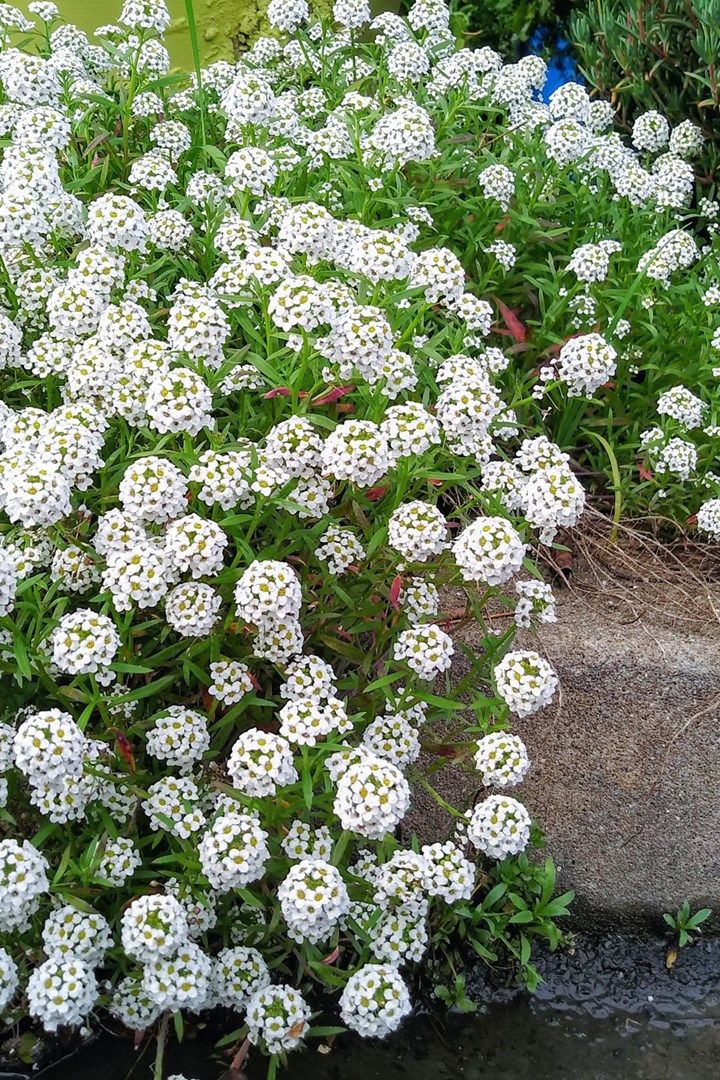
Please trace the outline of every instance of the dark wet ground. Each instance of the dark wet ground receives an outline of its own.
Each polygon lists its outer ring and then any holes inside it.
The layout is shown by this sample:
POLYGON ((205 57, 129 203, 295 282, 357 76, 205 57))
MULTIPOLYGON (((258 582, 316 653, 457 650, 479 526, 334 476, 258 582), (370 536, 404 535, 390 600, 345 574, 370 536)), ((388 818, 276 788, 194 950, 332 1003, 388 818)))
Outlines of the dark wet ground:
MULTIPOLYGON (((319 1051, 322 1040, 312 1042, 305 1052, 292 1058, 285 1076, 290 1080, 514 1080, 720 1080, 720 939, 707 940, 681 951, 671 971, 665 967, 666 942, 612 934, 601 938, 580 934, 572 954, 544 957, 537 962, 545 981, 532 999, 507 988, 490 986, 480 971, 468 977, 470 994, 481 1003, 479 1013, 463 1017, 440 1013, 412 1018, 394 1037, 380 1044, 341 1036, 327 1053, 319 1051)), ((49 1080, 150 1080, 152 1049, 135 1054, 129 1041, 102 1039, 78 1056, 33 1074, 49 1080)), ((190 1080, 218 1080, 226 1065, 204 1042, 202 1033, 169 1051, 166 1073, 181 1072, 190 1080)), ((264 1076, 262 1062, 257 1058, 249 1067, 250 1080, 264 1076)))

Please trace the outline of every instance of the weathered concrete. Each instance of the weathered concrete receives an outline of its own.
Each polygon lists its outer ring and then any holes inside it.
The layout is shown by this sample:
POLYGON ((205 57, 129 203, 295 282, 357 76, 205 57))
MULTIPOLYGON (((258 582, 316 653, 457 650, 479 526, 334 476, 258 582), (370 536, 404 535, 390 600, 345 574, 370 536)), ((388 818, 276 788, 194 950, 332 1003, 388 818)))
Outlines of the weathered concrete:
MULTIPOLYGON (((543 628, 538 640, 525 644, 542 652, 558 671, 562 689, 553 705, 528 720, 516 720, 512 729, 526 741, 534 769, 519 791, 546 834, 548 850, 558 863, 560 886, 576 889, 580 910, 638 921, 676 910, 686 895, 694 905, 720 909, 720 630, 715 612, 720 606, 720 589, 697 580, 684 583, 680 594, 653 581, 640 584, 583 570, 568 588, 558 588, 558 623, 543 628)), ((469 803, 478 784, 449 766, 434 777, 435 786, 456 805, 469 803)), ((447 819, 422 794, 412 824, 435 836, 447 828, 447 819)), ((470 643, 478 635, 465 631, 464 639, 470 643)))

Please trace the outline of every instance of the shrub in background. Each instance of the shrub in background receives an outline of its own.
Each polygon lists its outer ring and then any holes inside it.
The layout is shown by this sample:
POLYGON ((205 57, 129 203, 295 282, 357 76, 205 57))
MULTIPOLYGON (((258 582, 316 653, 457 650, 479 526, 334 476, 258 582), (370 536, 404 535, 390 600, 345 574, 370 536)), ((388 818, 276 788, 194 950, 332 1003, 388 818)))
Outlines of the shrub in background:
POLYGON ((720 125, 717 118, 720 105, 720 0, 591 0, 587 5, 573 12, 570 19, 570 34, 581 69, 591 86, 610 98, 617 106, 621 122, 629 130, 637 116, 648 110, 658 110, 674 125, 688 118, 699 126, 706 140, 705 152, 700 160, 700 179, 705 184, 717 181, 720 161, 720 125))
POLYGON ((480 44, 490 46, 509 57, 517 55, 538 30, 546 31, 544 38, 549 49, 565 26, 574 0, 520 0, 519 4, 511 0, 461 0, 453 6, 460 29, 480 44))

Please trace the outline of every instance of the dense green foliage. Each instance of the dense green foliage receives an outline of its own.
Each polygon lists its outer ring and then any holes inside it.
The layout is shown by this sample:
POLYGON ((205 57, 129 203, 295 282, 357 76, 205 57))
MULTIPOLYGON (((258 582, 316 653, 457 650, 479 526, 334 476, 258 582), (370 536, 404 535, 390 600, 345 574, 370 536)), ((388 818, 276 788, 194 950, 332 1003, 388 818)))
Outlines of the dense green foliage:
POLYGON ((701 183, 716 181, 720 159, 720 125, 717 120, 720 95, 717 67, 720 56, 720 0, 613 0, 590 0, 587 9, 577 10, 570 19, 570 32, 582 71, 593 88, 611 96, 618 106, 621 122, 629 128, 636 116, 649 109, 659 110, 674 124, 688 117, 700 126, 707 141, 705 154, 701 160, 701 183))

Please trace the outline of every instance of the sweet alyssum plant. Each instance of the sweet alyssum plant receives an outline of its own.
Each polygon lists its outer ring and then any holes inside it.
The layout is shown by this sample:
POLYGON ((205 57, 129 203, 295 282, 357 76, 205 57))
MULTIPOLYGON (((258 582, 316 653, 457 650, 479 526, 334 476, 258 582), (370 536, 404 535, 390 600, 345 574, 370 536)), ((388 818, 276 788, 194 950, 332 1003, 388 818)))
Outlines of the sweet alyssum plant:
MULTIPOLYGON (((535 98, 546 71, 536 56, 508 66, 491 49, 457 50, 442 2, 418 0, 407 18, 379 16, 368 43, 358 43, 370 16, 363 0, 338 0, 332 24, 308 24, 305 0, 272 0, 267 13, 278 37, 261 38, 236 66, 220 63, 186 77, 168 75, 163 2, 127 0, 118 25, 98 28, 96 45, 58 19, 52 3, 32 3, 36 24, 2 6, 0 216, 2 253, 0 605, 4 710, 0 741, 5 808, 0 853, 0 999, 10 1021, 29 1018, 49 1031, 87 1024, 100 1007, 135 1031, 219 1005, 242 1014, 242 1037, 277 1059, 313 1033, 314 988, 336 990, 342 1024, 364 1035, 389 1033, 409 1010, 411 965, 465 937, 488 962, 509 949, 527 970, 534 934, 558 943, 552 870, 529 862, 530 814, 509 791, 528 771, 521 720, 551 702, 558 680, 538 653, 512 647, 513 628, 554 618, 552 591, 532 574, 532 547, 578 522, 585 498, 568 456, 580 420, 606 408, 607 382, 630 370, 619 327, 639 289, 686 269, 696 276, 678 292, 689 304, 710 259, 672 217, 693 183, 677 163, 698 145, 691 127, 674 134, 673 161, 651 169, 606 128, 613 117, 570 84, 545 108, 535 98), (421 748, 437 750, 433 727, 461 714, 468 720, 452 756, 477 769, 479 796, 446 842, 418 845, 403 827, 415 782, 434 793, 418 764, 421 748), (463 584, 470 613, 486 630, 481 650, 452 695, 443 686, 456 648, 440 613, 440 587, 463 584), (594 310, 585 285, 604 281, 615 262, 626 268, 594 310), (562 293, 552 252, 557 246, 579 284, 562 293), (509 307, 532 296, 537 309, 523 324, 509 307), (622 239, 607 234, 608 221, 628 225, 622 239)), ((660 137, 652 117, 635 139, 643 147, 660 137)))

